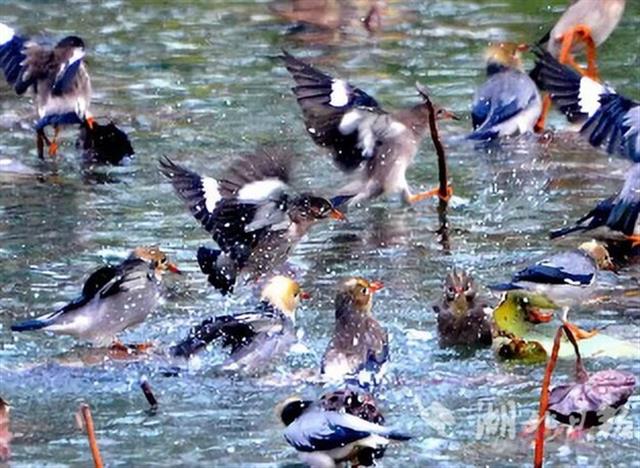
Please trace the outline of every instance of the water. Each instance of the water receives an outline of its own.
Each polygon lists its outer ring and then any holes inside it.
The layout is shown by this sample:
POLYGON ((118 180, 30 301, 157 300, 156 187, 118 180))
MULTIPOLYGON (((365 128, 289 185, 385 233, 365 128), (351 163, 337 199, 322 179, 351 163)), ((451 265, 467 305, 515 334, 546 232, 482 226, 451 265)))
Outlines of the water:
MULTIPOLYGON (((106 260, 118 261, 135 245, 159 244, 187 274, 167 281, 166 303, 142 325, 121 336, 127 342, 155 341, 163 346, 184 336, 189 326, 209 315, 241 310, 256 296, 251 287, 241 288, 234 299, 225 302, 207 285, 194 260, 195 249, 209 240, 157 172, 157 158, 165 154, 211 175, 228 165, 236 153, 249 151, 262 143, 287 141, 300 153, 296 186, 325 193, 337 184, 331 160, 305 136, 298 109, 289 91, 292 83, 282 65, 270 59, 281 47, 314 60, 327 70, 350 79, 390 108, 416 102, 415 80, 428 84, 443 105, 466 115, 474 87, 482 81, 482 49, 490 39, 530 40, 538 37, 564 7, 565 1, 491 2, 417 1, 391 2, 382 33, 372 38, 353 26, 347 34, 287 34, 288 25, 270 13, 268 2, 68 2, 63 9, 57 2, 2 1, 1 19, 29 33, 78 34, 86 40, 95 93, 94 114, 112 117, 129 132, 138 155, 128 167, 84 172, 73 150, 74 132, 66 132, 59 165, 39 164, 30 127, 34 112, 28 99, 17 99, 5 85, 0 88, 1 157, 17 158, 47 175, 41 178, 0 178, 0 394, 13 403, 13 466, 87 466, 91 460, 84 435, 75 428, 72 415, 82 400, 92 405, 103 455, 109 466, 281 466, 297 462, 295 454, 285 443, 273 407, 290 394, 317 397, 323 389, 298 379, 287 384, 287 374, 318 365, 332 326, 334 289, 339 277, 356 274, 384 281, 387 287, 377 297, 374 312, 391 333, 392 381, 379 395, 388 421, 416 434, 414 441, 388 450, 384 466, 511 466, 531 463, 530 439, 520 435, 536 411, 542 368, 498 364, 489 350, 465 357, 438 348, 431 304, 438 299, 443 275, 454 265, 472 270, 481 285, 501 279, 530 258, 577 244, 575 237, 550 244, 545 233, 565 220, 573 220, 619 188, 627 163, 602 154, 566 135, 546 145, 522 141, 488 154, 455 140, 471 126, 469 120, 443 126, 455 193, 469 201, 450 211, 450 248, 439 243, 437 213, 430 201, 406 210, 393 199, 350 214, 350 224, 328 223, 317 226, 289 260, 313 298, 301 311, 299 320, 310 355, 294 355, 273 374, 260 379, 230 379, 210 370, 223 356, 214 352, 203 357, 202 367, 179 378, 163 377, 161 362, 105 362, 68 338, 36 334, 12 334, 8 326, 18 319, 50 311, 74 297, 87 274, 106 260), (516 436, 482 437, 478 415, 511 403, 517 406, 516 436), (160 413, 150 416, 136 380, 147 373, 161 403, 160 413), (451 423, 439 432, 434 403, 453 411, 451 423)), ((548 443, 547 458, 554 464, 639 466, 640 398, 632 396, 624 430, 613 436, 548 443)), ((640 303, 623 292, 638 288, 638 265, 602 278, 601 290, 610 299, 578 308, 573 313, 584 327, 608 325, 608 334, 638 342, 640 303)), ((601 51, 602 74, 623 93, 638 98, 640 4, 630 1, 622 24, 601 51)), ((436 182, 435 156, 429 144, 424 144, 408 177, 414 187, 428 188, 436 182)), ((614 366, 640 374, 638 361, 588 360, 589 371, 614 366)), ((561 364, 556 379, 568 379, 573 367, 561 364)), ((563 126, 563 118, 555 115, 551 124, 563 126)))

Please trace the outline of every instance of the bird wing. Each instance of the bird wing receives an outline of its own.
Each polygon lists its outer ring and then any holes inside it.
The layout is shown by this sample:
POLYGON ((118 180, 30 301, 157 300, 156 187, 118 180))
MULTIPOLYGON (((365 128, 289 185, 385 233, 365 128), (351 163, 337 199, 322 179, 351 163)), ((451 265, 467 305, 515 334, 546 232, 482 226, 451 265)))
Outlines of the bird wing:
POLYGON ((538 92, 533 82, 524 74, 516 70, 509 70, 493 74, 478 90, 475 96, 471 114, 474 130, 467 138, 474 139, 487 139, 495 136, 500 132, 496 127, 512 118, 525 109, 536 99, 538 92))
POLYGON ((85 51, 79 48, 74 48, 68 58, 60 63, 53 83, 52 92, 53 95, 59 96, 66 93, 71 87, 77 75, 78 71, 83 64, 85 55, 85 51))
POLYGON ((3 70, 6 81, 13 86, 17 94, 22 94, 40 78, 47 75, 49 68, 50 61, 53 56, 52 47, 42 46, 28 40, 28 38, 17 34, 13 29, 4 24, 0 23, 0 66, 3 70))
POLYGON ((146 269, 147 265, 145 261, 137 258, 131 258, 125 260, 119 265, 116 267, 116 271, 112 278, 104 284, 95 292, 99 294, 100 299, 104 299, 114 295, 129 291, 135 287, 134 283, 140 279, 140 271, 141 267, 146 269))
POLYGON ((577 220, 574 224, 565 228, 558 229, 550 232, 549 237, 553 239, 564 236, 571 233, 579 231, 588 231, 606 225, 610 214, 615 202, 615 197, 610 197, 599 202, 594 208, 581 218, 577 220))
POLYGON ((512 283, 527 282, 545 284, 563 284, 580 286, 590 284, 593 280, 595 276, 595 267, 591 259, 581 252, 577 251, 563 252, 547 259, 541 261, 515 274, 512 283))
POLYGON ((336 163, 341 170, 352 171, 358 168, 363 161, 373 158, 380 141, 405 130, 405 125, 394 119, 380 108, 376 100, 360 89, 353 86, 344 80, 334 78, 297 59, 285 51, 282 57, 286 67, 293 77, 297 85, 292 89, 302 110, 307 130, 316 144, 331 149, 336 163))
POLYGON ((223 347, 230 347, 233 354, 251 343, 258 335, 276 331, 282 327, 282 316, 272 307, 265 303, 261 303, 256 311, 245 313, 207 318, 199 325, 191 329, 187 338, 172 348, 173 356, 188 357, 198 352, 214 341, 220 339, 223 347))
POLYGON ((611 87, 581 75, 570 67, 559 63, 549 52, 537 48, 533 50, 537 56, 536 65, 530 75, 541 89, 549 92, 554 103, 567 117, 572 122, 587 120, 580 131, 594 148, 605 145, 608 153, 625 156, 636 162, 640 162, 640 103, 620 95, 611 87))
POLYGON ((640 163, 635 163, 632 167, 628 174, 620 194, 615 199, 612 208, 606 221, 607 226, 611 229, 621 232, 626 235, 633 235, 640 219, 640 163))
POLYGON ((284 436, 288 443, 297 450, 302 452, 325 451, 343 447, 347 445, 370 436, 372 431, 382 427, 348 414, 344 414, 332 411, 312 410, 304 413, 285 429, 284 436))

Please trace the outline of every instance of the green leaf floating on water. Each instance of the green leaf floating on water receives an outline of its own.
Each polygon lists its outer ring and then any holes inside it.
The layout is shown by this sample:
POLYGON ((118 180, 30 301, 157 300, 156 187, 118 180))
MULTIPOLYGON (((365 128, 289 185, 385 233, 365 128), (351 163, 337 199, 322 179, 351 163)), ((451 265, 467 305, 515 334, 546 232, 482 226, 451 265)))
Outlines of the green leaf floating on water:
MULTIPOLYGON (((512 340, 502 337, 495 340, 502 356, 506 358, 517 359, 527 363, 544 362, 541 358, 541 348, 549 355, 553 345, 553 337, 558 325, 551 323, 535 325, 528 320, 530 309, 556 310, 560 308, 543 295, 521 291, 511 291, 506 294, 493 313, 494 321, 498 330, 524 341, 522 344, 518 339, 512 340)), ((640 359, 640 345, 619 339, 599 333, 590 338, 580 341, 580 347, 583 357, 604 356, 602 357, 640 359)), ((572 358, 574 354, 572 345, 564 338, 559 349, 559 359, 572 358)))

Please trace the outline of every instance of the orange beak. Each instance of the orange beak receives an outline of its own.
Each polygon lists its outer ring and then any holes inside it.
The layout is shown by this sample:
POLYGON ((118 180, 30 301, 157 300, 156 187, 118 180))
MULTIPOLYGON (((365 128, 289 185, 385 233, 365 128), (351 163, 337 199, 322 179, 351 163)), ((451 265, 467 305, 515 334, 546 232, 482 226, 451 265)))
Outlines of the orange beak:
POLYGON ((453 120, 458 121, 462 120, 461 119, 458 115, 453 112, 446 110, 448 111, 444 111, 444 118, 447 119, 447 118, 453 120))
POLYGON ((330 218, 335 220, 346 221, 347 219, 345 215, 340 211, 334 208, 333 207, 329 213, 330 218))
POLYGON ((299 296, 301 300, 307 300, 311 299, 311 294, 306 291, 300 291, 299 296))
POLYGON ((95 119, 94 121, 93 117, 87 117, 86 120, 87 126, 92 130, 94 129, 95 119))
POLYGON ((369 283, 369 287, 368 288, 371 293, 374 293, 382 289, 383 289, 384 286, 382 282, 378 281, 373 281, 369 283))
POLYGON ((172 263, 167 263, 166 267, 168 271, 173 272, 171 273, 179 274, 181 275, 182 273, 176 265, 172 263))

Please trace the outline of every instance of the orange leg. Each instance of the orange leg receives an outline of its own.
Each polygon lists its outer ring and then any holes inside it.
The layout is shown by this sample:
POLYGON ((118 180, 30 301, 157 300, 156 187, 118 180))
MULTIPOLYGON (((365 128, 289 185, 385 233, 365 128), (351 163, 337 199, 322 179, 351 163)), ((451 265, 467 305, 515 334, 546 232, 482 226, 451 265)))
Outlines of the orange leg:
POLYGON ((552 103, 551 98, 548 94, 545 94, 543 98, 542 107, 541 113, 534 127, 534 131, 537 133, 543 133, 545 128, 546 119, 548 115, 552 103))
POLYGON ((440 197, 443 201, 448 202, 453 194, 453 189, 450 185, 447 188, 447 194, 444 198, 439 193, 439 188, 437 188, 409 196, 407 201, 412 204, 424 200, 424 199, 436 196, 440 197))
POLYGON ((627 236, 627 240, 631 242, 632 243, 632 247, 640 246, 640 235, 629 235, 631 236, 627 236))
POLYGON ((597 57, 596 46, 591 33, 591 29, 585 25, 577 25, 562 36, 562 44, 560 54, 558 58, 559 62, 563 64, 570 64, 582 74, 594 80, 599 80, 599 76, 597 64, 597 57), (581 40, 586 45, 587 67, 586 71, 576 63, 571 53, 574 44, 577 40, 581 40))
POLYGON ((89 116, 87 116, 86 119, 86 123, 89 128, 89 129, 93 130, 94 129, 95 121, 93 117, 89 116))
POLYGON ((54 135, 52 140, 49 144, 48 152, 49 156, 55 156, 57 153, 58 148, 57 139, 59 135, 60 130, 60 126, 55 126, 54 129, 54 135))

